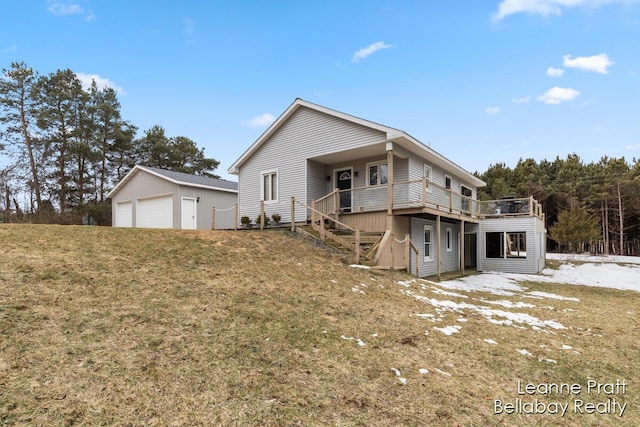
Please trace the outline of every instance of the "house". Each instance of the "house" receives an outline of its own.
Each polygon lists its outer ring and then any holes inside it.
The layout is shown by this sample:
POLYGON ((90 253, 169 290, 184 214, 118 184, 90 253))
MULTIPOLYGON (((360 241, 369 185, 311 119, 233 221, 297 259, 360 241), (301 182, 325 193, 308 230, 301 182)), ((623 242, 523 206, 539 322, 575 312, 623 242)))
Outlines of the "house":
POLYGON ((296 98, 286 110, 228 169, 229 173, 238 175, 238 192, 239 214, 255 218, 263 210, 267 216, 277 212, 284 222, 291 222, 293 226, 309 224, 323 237, 348 243, 354 241, 356 257, 365 254, 358 246, 365 236, 378 235, 366 253, 378 266, 409 269, 421 276, 439 275, 443 272, 472 268, 510 272, 537 273, 544 267, 546 229, 540 206, 533 198, 477 201, 477 191, 486 183, 405 132, 296 98))
POLYGON ((237 183, 225 180, 193 175, 151 167, 136 165, 115 187, 107 196, 112 199, 112 224, 116 227, 193 229, 233 228, 233 215, 222 216, 214 214, 213 209, 232 210, 237 202, 237 183), (213 217, 217 217, 218 224, 213 224, 213 217))

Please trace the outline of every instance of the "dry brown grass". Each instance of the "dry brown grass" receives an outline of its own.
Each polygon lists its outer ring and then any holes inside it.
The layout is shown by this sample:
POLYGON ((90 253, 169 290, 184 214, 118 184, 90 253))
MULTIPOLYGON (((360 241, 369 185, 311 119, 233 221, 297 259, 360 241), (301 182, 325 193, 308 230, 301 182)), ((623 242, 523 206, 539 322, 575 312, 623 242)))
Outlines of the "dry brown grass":
MULTIPOLYGON (((0 235, 0 425, 343 425, 347 426, 400 425, 474 426, 479 425, 640 425, 640 331, 638 294, 607 289, 528 283, 530 289, 578 297, 581 302, 544 300, 532 308, 514 310, 562 323, 569 329, 540 331, 491 324, 481 316, 468 311, 461 332, 448 337, 432 329, 435 324, 412 314, 435 313, 431 306, 402 294, 397 281, 410 278, 401 272, 376 272, 351 268, 309 242, 282 231, 192 232, 63 226, 2 225, 0 235), (628 405, 624 416, 568 413, 564 418, 552 415, 493 415, 494 399, 515 400, 517 383, 565 382, 585 384, 588 378, 609 382, 624 378, 630 384, 625 395, 612 396, 628 405), (399 369, 407 383, 403 386, 391 368, 399 369), (527 348, 535 357, 521 356, 515 350, 527 348), (485 338, 495 339, 499 345, 487 345, 485 338), (540 361, 542 356, 558 363, 540 361)), ((443 313, 443 324, 455 324, 460 313, 443 313)), ((541 396, 540 401, 568 401, 576 396, 541 396)), ((505 299, 476 292, 470 298, 505 299)), ((583 393, 581 399, 603 400, 583 393)))

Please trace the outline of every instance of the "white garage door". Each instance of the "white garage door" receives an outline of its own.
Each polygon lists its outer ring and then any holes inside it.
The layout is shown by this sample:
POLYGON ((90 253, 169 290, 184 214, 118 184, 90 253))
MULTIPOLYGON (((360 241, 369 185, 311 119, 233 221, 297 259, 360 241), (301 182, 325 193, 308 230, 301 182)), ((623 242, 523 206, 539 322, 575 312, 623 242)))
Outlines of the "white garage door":
POLYGON ((132 227, 133 212, 132 207, 132 201, 128 201, 124 202, 120 202, 116 204, 116 210, 115 227, 132 227))
POLYGON ((172 195, 158 197, 141 199, 137 199, 136 210, 136 227, 143 228, 173 228, 173 199, 172 195))

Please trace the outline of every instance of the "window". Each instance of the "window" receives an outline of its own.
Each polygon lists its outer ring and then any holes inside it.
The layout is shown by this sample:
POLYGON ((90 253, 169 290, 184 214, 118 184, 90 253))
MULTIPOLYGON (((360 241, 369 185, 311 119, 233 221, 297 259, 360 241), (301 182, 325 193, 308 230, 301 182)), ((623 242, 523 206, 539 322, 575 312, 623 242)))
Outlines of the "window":
POLYGON ((430 165, 424 164, 423 175, 427 180, 427 192, 432 192, 432 187, 431 189, 430 183, 432 179, 432 169, 430 165))
POLYGON ((486 234, 486 258, 526 258, 526 232, 490 232, 486 234))
POLYGON ((463 197, 462 196, 462 201, 461 206, 462 210, 466 212, 469 212, 470 208, 470 202, 472 195, 473 194, 471 189, 463 185, 461 185, 461 193, 463 197))
POLYGON ((432 226, 428 226, 424 225, 424 260, 425 262, 433 260, 432 251, 432 240, 433 230, 432 226))
POLYGON ((514 232, 510 233, 506 233, 506 237, 507 247, 509 250, 506 257, 513 258, 526 258, 526 233, 522 232, 514 232))
POLYGON ((268 202, 277 202, 278 198, 278 174, 277 170, 272 170, 270 171, 266 171, 261 174, 262 178, 261 197, 263 201, 268 202))
POLYGON ((446 228, 445 239, 446 247, 446 251, 450 252, 450 250, 451 252, 453 247, 452 236, 452 229, 450 228, 446 228))
POLYGON ((450 192, 449 190, 451 189, 452 181, 451 177, 447 175, 445 175, 445 187, 447 191, 446 191, 445 195, 448 199, 450 196, 450 192))
POLYGON ((388 183, 388 165, 386 161, 381 162, 367 164, 368 181, 367 181, 369 186, 384 185, 388 183))

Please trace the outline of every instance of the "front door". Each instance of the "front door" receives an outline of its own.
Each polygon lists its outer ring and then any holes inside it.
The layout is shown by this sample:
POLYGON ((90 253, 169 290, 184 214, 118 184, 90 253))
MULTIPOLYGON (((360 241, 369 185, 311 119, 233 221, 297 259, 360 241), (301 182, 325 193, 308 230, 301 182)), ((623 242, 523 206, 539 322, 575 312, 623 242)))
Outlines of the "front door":
MULTIPOLYGON (((340 190, 350 190, 352 187, 352 169, 346 169, 344 170, 338 170, 335 172, 336 176, 336 188, 340 190)), ((341 212, 351 212, 352 202, 352 191, 340 191, 340 208, 341 212)))

